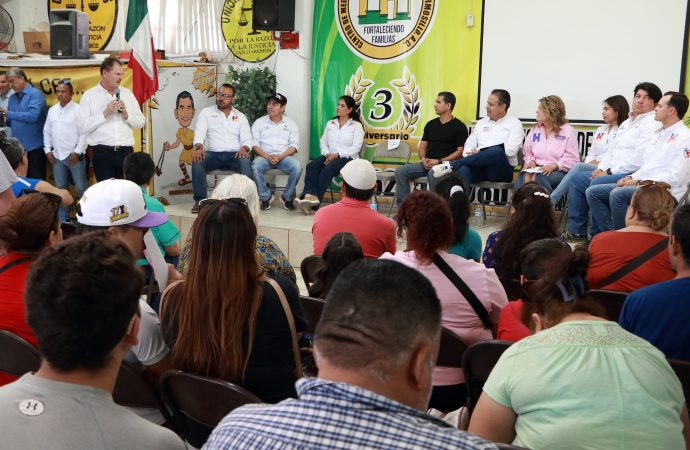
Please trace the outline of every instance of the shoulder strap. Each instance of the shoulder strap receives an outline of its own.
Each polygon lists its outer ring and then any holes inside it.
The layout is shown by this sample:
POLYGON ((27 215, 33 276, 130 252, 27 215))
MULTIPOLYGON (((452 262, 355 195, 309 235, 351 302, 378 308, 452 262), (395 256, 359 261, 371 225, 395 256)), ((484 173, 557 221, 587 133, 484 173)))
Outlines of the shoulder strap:
POLYGON ((286 297, 280 285, 273 279, 263 274, 262 279, 267 282, 272 286, 279 298, 285 313, 291 333, 292 341, 292 345, 295 367, 295 376, 299 378, 303 377, 301 359, 299 350, 297 334, 293 315, 286 297))
POLYGON ((469 303, 472 307, 486 328, 491 328, 492 326, 488 312, 476 295, 450 266, 446 262, 437 252, 433 261, 433 262, 454 285, 469 303))
POLYGON ((0 267, 0 274, 20 264, 31 261, 31 257, 24 257, 15 260, 9 263, 2 267, 0 267))
POLYGON ((599 289, 621 279, 639 267, 662 251, 668 246, 669 238, 667 237, 658 242, 617 270, 609 275, 608 277, 598 284, 596 288, 599 289))

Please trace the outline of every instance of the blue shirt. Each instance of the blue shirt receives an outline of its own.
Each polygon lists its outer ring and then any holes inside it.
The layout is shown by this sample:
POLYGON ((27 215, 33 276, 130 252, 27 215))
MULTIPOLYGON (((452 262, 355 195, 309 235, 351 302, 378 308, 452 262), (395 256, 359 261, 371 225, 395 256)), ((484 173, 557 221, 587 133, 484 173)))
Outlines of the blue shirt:
POLYGON ((646 340, 663 352, 666 358, 690 361, 690 327, 687 322, 690 317, 690 303, 687 296, 690 291, 690 278, 681 278, 655 284, 642 288, 628 295, 622 309, 619 322, 624 329, 646 340))
POLYGON ((43 180, 17 176, 17 181, 12 185, 12 189, 15 197, 19 197, 22 190, 27 189, 32 189, 32 190, 36 189, 36 185, 43 180))
POLYGON ((38 149, 43 152, 43 129, 47 114, 47 110, 45 98, 41 91, 28 85, 19 93, 15 93, 9 98, 8 107, 8 115, 9 123, 13 136, 19 140, 26 151, 38 149))
POLYGON ((261 404, 246 405, 233 411, 220 422, 204 446, 204 450, 227 449, 325 449, 334 448, 345 449, 497 449, 494 444, 457 429, 422 412, 357 386, 316 378, 301 378, 295 385, 300 399, 289 399, 275 405, 261 404))

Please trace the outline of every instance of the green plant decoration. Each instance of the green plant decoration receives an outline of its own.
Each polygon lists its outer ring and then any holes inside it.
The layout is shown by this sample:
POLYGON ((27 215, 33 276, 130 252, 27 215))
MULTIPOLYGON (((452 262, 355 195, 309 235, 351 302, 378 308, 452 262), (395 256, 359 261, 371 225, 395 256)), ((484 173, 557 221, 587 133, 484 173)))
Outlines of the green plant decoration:
POLYGON ((233 105, 239 110, 246 115, 250 125, 257 119, 266 114, 266 97, 275 92, 276 88, 276 77, 274 73, 267 68, 249 68, 244 70, 236 68, 232 66, 228 66, 228 70, 225 81, 231 84, 236 88, 236 97, 233 105))

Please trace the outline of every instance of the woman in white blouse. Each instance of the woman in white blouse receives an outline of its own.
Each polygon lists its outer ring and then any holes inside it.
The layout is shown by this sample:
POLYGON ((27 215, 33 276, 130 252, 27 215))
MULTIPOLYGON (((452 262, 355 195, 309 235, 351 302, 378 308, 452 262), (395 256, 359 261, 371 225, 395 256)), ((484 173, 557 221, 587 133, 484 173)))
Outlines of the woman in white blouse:
POLYGON ((311 214, 312 208, 318 206, 321 202, 325 193, 329 186, 333 177, 337 176, 344 165, 353 159, 358 158, 364 139, 364 129, 360 121, 355 100, 350 96, 341 96, 336 109, 336 116, 327 122, 323 135, 320 141, 321 156, 307 164, 303 193, 298 201, 300 208, 307 214, 311 214))
POLYGON ((593 171, 597 169, 597 165, 616 139, 619 125, 628 118, 629 112, 629 104, 623 95, 615 95, 606 99, 603 103, 602 116, 604 124, 597 129, 594 133, 592 143, 584 163, 579 163, 574 165, 556 188, 550 193, 552 202, 555 206, 568 191, 570 183, 570 180, 574 173, 582 171, 593 171))

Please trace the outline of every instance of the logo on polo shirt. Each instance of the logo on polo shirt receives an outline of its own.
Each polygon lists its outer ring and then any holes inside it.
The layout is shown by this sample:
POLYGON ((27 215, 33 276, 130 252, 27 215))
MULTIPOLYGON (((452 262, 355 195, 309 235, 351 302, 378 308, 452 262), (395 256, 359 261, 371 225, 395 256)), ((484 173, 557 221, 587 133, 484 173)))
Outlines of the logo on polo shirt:
POLYGON ((690 148, 686 147, 683 149, 684 155, 685 159, 690 158, 690 148))
POLYGON ((561 141, 562 141, 566 140, 566 136, 562 135, 557 135, 557 139, 561 141))
POLYGON ((534 133, 532 136, 532 141, 535 142, 540 142, 540 133, 534 133))
POLYGON ((111 222, 112 223, 125 218, 129 217, 129 212, 126 205, 121 205, 111 209, 110 223, 111 222))
POLYGON ((595 138, 595 140, 601 140, 603 137, 605 133, 601 132, 600 133, 599 132, 595 138))
POLYGON ((678 137, 678 133, 673 133, 668 139, 666 142, 667 143, 671 143, 678 137))
POLYGON ((33 399, 26 399, 21 401, 18 405, 18 409, 21 414, 29 416, 36 416, 41 414, 44 412, 45 408, 44 404, 41 401, 33 399))

